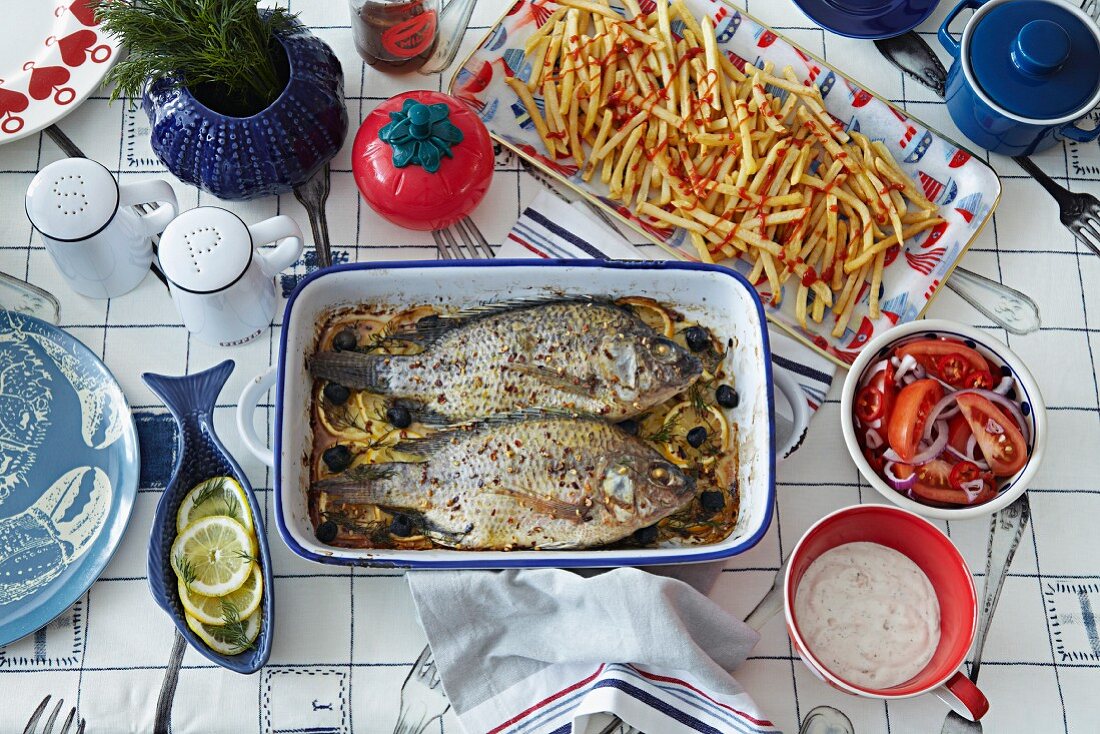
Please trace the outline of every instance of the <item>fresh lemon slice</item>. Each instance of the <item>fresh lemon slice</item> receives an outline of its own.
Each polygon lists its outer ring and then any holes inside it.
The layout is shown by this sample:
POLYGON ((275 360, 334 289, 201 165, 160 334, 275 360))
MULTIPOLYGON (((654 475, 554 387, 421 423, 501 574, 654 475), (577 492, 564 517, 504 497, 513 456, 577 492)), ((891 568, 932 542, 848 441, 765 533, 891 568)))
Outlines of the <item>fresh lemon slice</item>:
POLYGON ((214 626, 203 623, 189 613, 185 614, 188 627, 213 650, 224 655, 236 655, 248 649, 259 635, 261 624, 260 613, 258 609, 246 617, 241 618, 239 625, 225 626, 214 626))
POLYGON ((241 617, 247 617, 258 608, 262 597, 263 583, 260 568, 254 564, 252 573, 240 588, 223 597, 208 597, 189 590, 183 579, 178 579, 178 592, 182 603, 187 613, 206 625, 221 626, 225 624, 222 601, 232 604, 241 617))
POLYGON ((177 533, 182 532, 188 525, 203 518, 218 515, 231 517, 241 523, 250 534, 254 534, 254 527, 246 496, 240 484, 233 477, 223 476, 207 480, 194 487, 182 501, 177 516, 177 533))
POLYGON ((252 571, 253 537, 240 522, 224 516, 211 516, 199 520, 189 525, 176 537, 171 550, 172 563, 178 577, 183 578, 193 592, 207 596, 224 596, 239 589, 247 580, 252 571))

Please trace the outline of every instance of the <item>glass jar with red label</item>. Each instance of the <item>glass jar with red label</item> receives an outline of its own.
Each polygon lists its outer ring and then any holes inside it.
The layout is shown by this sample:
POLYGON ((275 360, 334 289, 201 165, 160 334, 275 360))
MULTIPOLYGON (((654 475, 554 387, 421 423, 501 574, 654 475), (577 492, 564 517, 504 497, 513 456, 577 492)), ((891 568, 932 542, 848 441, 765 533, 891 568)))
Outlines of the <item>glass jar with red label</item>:
POLYGON ((439 36, 440 0, 350 0, 352 28, 357 51, 368 64, 384 71, 412 71, 422 66, 433 55, 439 36))

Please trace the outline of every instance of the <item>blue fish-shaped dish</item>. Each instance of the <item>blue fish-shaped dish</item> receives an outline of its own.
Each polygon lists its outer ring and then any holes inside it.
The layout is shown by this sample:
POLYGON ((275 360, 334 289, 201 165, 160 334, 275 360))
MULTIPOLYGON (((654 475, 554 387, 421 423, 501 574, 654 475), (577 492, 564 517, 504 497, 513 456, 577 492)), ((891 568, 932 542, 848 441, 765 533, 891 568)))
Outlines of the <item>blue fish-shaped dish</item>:
POLYGON ((273 587, 268 543, 262 520, 263 516, 247 477, 216 435, 213 423, 213 410, 218 396, 234 368, 234 361, 228 360, 210 369, 190 376, 174 377, 145 373, 143 380, 163 401, 177 422, 179 435, 177 457, 173 474, 156 509, 150 537, 148 564, 149 585, 155 601, 172 619, 180 634, 202 655, 221 666, 239 673, 252 674, 266 663, 270 654, 274 625, 273 587), (219 476, 233 476, 244 490, 255 527, 264 588, 260 607, 261 629, 253 647, 239 654, 230 656, 220 654, 211 649, 191 631, 186 622, 184 608, 179 598, 176 577, 170 558, 171 548, 177 534, 176 519, 180 504, 189 491, 200 482, 219 476))

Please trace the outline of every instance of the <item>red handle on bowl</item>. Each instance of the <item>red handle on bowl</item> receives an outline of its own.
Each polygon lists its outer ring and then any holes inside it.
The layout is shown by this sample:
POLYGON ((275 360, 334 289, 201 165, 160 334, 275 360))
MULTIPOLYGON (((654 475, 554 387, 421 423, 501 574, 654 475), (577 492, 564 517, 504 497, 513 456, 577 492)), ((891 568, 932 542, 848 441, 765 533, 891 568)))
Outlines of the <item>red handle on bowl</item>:
POLYGON ((961 716, 969 720, 978 721, 986 714, 989 708, 989 702, 977 686, 960 672, 956 671, 943 685, 935 689, 934 693, 954 711, 961 716))

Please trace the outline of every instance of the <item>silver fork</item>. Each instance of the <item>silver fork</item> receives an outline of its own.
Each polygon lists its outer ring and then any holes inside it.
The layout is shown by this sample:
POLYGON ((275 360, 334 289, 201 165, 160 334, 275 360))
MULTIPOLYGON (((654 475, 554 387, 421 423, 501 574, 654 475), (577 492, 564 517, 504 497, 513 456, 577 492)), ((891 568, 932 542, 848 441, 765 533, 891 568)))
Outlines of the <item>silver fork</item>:
POLYGON ((399 717, 394 730, 394 734, 421 734, 431 722, 440 717, 450 708, 450 704, 441 686, 437 668, 429 646, 425 646, 413 666, 401 689, 399 717))
MULTIPOLYGON (((1059 218, 1062 224, 1096 255, 1100 256, 1100 199, 1090 194, 1072 192, 1055 182, 1028 158, 1020 156, 1012 158, 1041 184, 1056 201, 1059 207, 1059 218)), ((1097 7, 1100 11, 1100 2, 1097 7)))
POLYGON ((1085 13, 1092 16, 1095 21, 1100 22, 1100 0, 1083 0, 1081 7, 1085 13))
POLYGON ((492 259, 494 254, 485 237, 469 217, 465 217, 450 227, 433 231, 432 234, 441 259, 455 260, 472 259, 492 259))
MULTIPOLYGON (((54 734, 53 729, 64 703, 64 699, 59 699, 46 720, 41 732, 36 731, 37 726, 51 699, 51 695, 46 695, 32 715, 23 731, 23 734, 54 734)), ((60 730, 55 734, 68 734, 76 719, 76 708, 71 706, 60 730)), ((84 734, 86 722, 80 717, 74 734, 84 734)))

